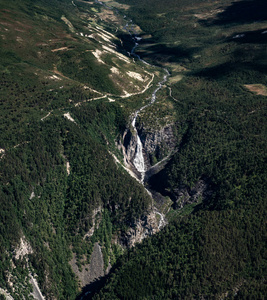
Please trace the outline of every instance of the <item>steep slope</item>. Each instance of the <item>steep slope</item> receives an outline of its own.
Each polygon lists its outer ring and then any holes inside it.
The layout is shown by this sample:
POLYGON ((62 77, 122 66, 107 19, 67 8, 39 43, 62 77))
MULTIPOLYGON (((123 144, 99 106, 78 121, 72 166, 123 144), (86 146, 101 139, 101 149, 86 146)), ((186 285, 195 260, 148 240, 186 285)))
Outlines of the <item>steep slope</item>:
MULTIPOLYGON (((82 273, 93 281, 98 274, 104 274, 110 264, 114 263, 123 250, 120 242, 131 228, 151 215, 151 198, 138 181, 130 176, 121 165, 122 155, 114 145, 127 127, 129 114, 144 101, 138 95, 145 95, 154 79, 153 68, 144 68, 129 57, 114 33, 116 28, 113 22, 107 32, 107 22, 101 20, 97 14, 102 8, 92 3, 74 3, 70 1, 1 1, 1 66, 1 121, 0 142, 1 188, 0 277, 1 295, 9 292, 14 299, 28 298, 32 294, 34 298, 57 299, 75 299, 82 286, 90 282, 78 276, 82 273), (94 257, 103 257, 103 268, 98 272, 87 270, 92 251, 94 257), (100 255, 94 255, 96 245, 100 246, 100 255)), ((117 26, 122 31, 123 17, 118 16, 117 26)))
MULTIPOLYGON (((266 124, 265 120, 266 110, 265 100, 266 76, 266 13, 266 3, 262 1, 225 1, 221 2, 203 1, 171 1, 167 4, 161 1, 135 1, 121 0, 120 3, 131 5, 126 11, 143 30, 143 38, 136 52, 145 59, 164 67, 168 67, 171 72, 169 82, 157 103, 139 115, 139 129, 145 142, 146 133, 149 137, 153 131, 157 135, 157 121, 171 115, 165 105, 170 102, 175 112, 171 114, 177 138, 176 150, 163 168, 149 172, 146 185, 156 195, 161 194, 161 209, 166 213, 170 223, 164 230, 123 256, 110 275, 108 282, 95 299, 200 299, 248 298, 263 299, 266 292, 266 213, 266 124)), ((151 154, 157 158, 157 151, 151 154)))
POLYGON ((266 170, 265 100, 266 96, 266 21, 264 1, 188 1, 172 0, 167 4, 157 0, 138 1, 124 0, 115 1, 13 0, 8 2, 0 0, 1 85, 0 148, 0 204, 0 294, 15 299, 75 299, 84 287, 81 297, 100 299, 126 299, 245 298, 251 296, 262 300, 265 294, 266 258, 265 186, 266 170))

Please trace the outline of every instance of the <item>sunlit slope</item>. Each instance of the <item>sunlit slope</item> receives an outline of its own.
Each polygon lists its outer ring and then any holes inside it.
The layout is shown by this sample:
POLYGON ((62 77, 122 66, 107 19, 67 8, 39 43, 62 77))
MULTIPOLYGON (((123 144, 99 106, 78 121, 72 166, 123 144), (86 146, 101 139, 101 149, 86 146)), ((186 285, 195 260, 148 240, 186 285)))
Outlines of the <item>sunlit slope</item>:
POLYGON ((265 251, 266 227, 265 217, 266 205, 266 93, 266 41, 266 1, 169 1, 167 6, 165 2, 155 0, 139 1, 123 0, 119 3, 130 5, 127 12, 143 31, 143 40, 137 52, 146 59, 161 66, 169 68, 171 75, 166 89, 162 91, 162 97, 156 105, 140 114, 140 128, 152 128, 153 121, 164 115, 160 107, 164 108, 168 102, 172 104, 176 122, 174 122, 178 138, 177 151, 163 170, 149 179, 148 187, 171 199, 172 205, 167 216, 172 223, 158 235, 123 257, 106 285, 95 299, 143 298, 148 299, 197 299, 252 298, 263 299, 266 292, 266 255, 265 251))
POLYGON ((77 6, 70 1, 0 1, 0 71, 1 75, 0 108, 0 188, 1 215, 0 228, 0 294, 9 292, 14 299, 29 298, 32 291, 32 276, 36 277, 41 293, 47 298, 74 299, 82 288, 69 263, 74 257, 78 269, 86 271, 84 266, 90 262, 90 256, 96 243, 101 243, 103 262, 105 269, 116 260, 121 250, 111 245, 111 240, 125 230, 148 210, 151 200, 140 184, 126 173, 120 165, 115 163, 110 151, 119 152, 115 147, 115 142, 123 132, 127 124, 127 116, 117 99, 127 102, 131 94, 143 95, 154 78, 150 70, 145 70, 130 58, 114 34, 116 29, 111 26, 108 32, 107 24, 95 15, 100 9, 89 4, 77 6))
MULTIPOLYGON (((21 106, 27 107, 42 117, 53 109, 67 107, 83 102, 101 98, 112 101, 112 97, 121 97, 126 98, 133 94, 143 93, 149 86, 153 79, 153 75, 134 62, 128 55, 126 51, 120 52, 123 48, 119 39, 113 34, 105 30, 106 24, 97 15, 98 10, 90 4, 75 6, 70 1, 46 2, 38 2, 24 1, 23 3, 14 1, 1 1, 1 21, 0 25, 1 37, 1 60, 2 84, 4 88, 2 92, 3 118, 10 113, 14 114, 16 119, 16 113, 9 110, 16 103, 17 110, 21 106), (5 87, 6 81, 15 85, 13 93, 6 93, 5 87)), ((8 124, 8 129, 12 128, 15 124, 8 124)), ((110 28, 115 32, 115 26, 110 28)))

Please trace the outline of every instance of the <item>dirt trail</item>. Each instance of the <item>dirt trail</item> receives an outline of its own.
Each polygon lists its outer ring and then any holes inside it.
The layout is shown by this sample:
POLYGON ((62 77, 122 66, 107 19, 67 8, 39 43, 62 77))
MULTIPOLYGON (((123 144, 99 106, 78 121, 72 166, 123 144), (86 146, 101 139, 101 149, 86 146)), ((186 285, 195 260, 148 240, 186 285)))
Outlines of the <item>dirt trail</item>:
POLYGON ((35 298, 33 299, 40 300, 45 300, 45 298, 42 294, 38 285, 38 283, 36 279, 30 274, 29 277, 30 275, 30 283, 32 284, 33 288, 33 292, 30 294, 35 298))

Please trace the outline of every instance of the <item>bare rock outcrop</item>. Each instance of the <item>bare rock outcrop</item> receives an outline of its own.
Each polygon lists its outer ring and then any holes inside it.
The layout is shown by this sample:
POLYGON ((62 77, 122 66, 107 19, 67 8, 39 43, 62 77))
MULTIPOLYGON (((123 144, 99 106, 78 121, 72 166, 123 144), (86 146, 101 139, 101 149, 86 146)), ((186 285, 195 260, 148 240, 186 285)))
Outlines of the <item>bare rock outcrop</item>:
POLYGON ((191 189, 188 187, 184 185, 180 185, 178 188, 174 189, 174 198, 175 196, 174 207, 176 209, 180 209, 184 207, 187 204, 197 203, 203 200, 207 200, 213 193, 213 189, 209 179, 205 178, 203 178, 196 182, 196 184, 191 189))
POLYGON ((131 247, 135 246, 135 244, 139 243, 144 239, 158 232, 165 226, 166 222, 164 216, 156 210, 152 210, 151 212, 142 218, 136 221, 130 228, 121 238, 120 243, 124 246, 131 248, 131 247))
MULTIPOLYGON (((173 124, 165 126, 158 130, 149 131, 144 128, 139 126, 138 130, 138 134, 140 138, 143 148, 143 154, 146 172, 149 172, 151 166, 162 160, 170 155, 175 150, 177 139, 175 135, 174 130, 173 124)), ((122 151, 124 158, 124 164, 136 174, 136 178, 139 175, 133 163, 134 158, 136 154, 137 148, 137 136, 130 129, 126 129, 123 135, 122 140, 118 142, 117 147, 122 151)))
POLYGON ((97 243, 95 243, 93 251, 91 255, 90 262, 90 264, 84 265, 82 266, 82 270, 79 270, 79 269, 76 263, 76 256, 74 253, 72 259, 70 262, 71 267, 74 273, 75 273, 79 280, 81 288, 82 287, 84 287, 89 284, 103 276, 104 276, 104 262, 102 253, 100 245, 97 243))
POLYGON ((124 151, 124 156, 126 164, 133 166, 133 163, 132 163, 136 153, 137 139, 136 135, 132 133, 133 132, 129 129, 128 129, 124 132, 123 137, 123 145, 121 145, 124 151))
POLYGON ((33 253, 33 250, 30 244, 26 239, 25 236, 22 236, 20 239, 20 240, 19 244, 15 250, 15 258, 16 260, 21 259, 23 259, 24 256, 28 256, 28 255, 33 253))
POLYGON ((14 298, 5 290, 1 288, 0 289, 0 295, 2 295, 6 298, 3 299, 10 300, 14 300, 14 298))
POLYGON ((169 153, 173 151, 176 145, 176 140, 174 132, 173 125, 167 125, 158 130, 152 131, 146 131, 143 127, 140 131, 140 136, 143 146, 145 153, 148 155, 154 154, 157 159, 161 159, 169 153))

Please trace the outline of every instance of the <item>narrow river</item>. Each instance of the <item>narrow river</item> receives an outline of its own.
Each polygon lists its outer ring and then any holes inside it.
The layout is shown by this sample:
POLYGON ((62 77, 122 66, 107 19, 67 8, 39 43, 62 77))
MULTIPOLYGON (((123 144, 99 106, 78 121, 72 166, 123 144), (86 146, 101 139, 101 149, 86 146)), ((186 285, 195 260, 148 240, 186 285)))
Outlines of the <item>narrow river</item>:
MULTIPOLYGON (((141 178, 141 182, 144 183, 146 168, 143 152, 143 146, 139 135, 136 126, 136 120, 140 112, 151 105, 156 101, 156 96, 157 92, 161 89, 163 85, 167 80, 170 75, 167 69, 164 69, 165 74, 162 80, 158 82, 157 86, 152 93, 150 102, 139 109, 133 114, 133 119, 131 123, 136 135, 137 140, 134 161, 133 159, 133 163, 135 167, 140 174, 141 178)), ((137 55, 135 51, 139 44, 138 42, 142 40, 138 35, 134 28, 134 24, 131 19, 128 23, 124 14, 124 18, 126 22, 125 26, 123 28, 132 38, 134 45, 129 54, 130 55, 136 58, 144 64, 149 66, 156 67, 150 64, 144 60, 138 55, 137 55)), ((95 0, 95 3, 99 4, 111 10, 115 11, 119 13, 117 9, 107 5, 99 0, 95 0)))
MULTIPOLYGON (((143 152, 143 146, 139 135, 136 126, 136 122, 137 118, 141 111, 152 105, 157 99, 157 94, 167 80, 170 75, 167 69, 163 69, 165 73, 162 78, 157 84, 151 95, 150 102, 142 107, 135 111, 131 118, 132 118, 131 124, 135 132, 137 141, 136 144, 135 155, 133 161, 133 163, 136 169, 140 174, 141 179, 141 183, 144 184, 144 180, 146 171, 146 167, 143 152)), ((132 21, 127 22, 125 15, 124 17, 126 24, 123 28, 133 39, 134 45, 129 54, 137 59, 144 64, 153 67, 157 68, 144 60, 139 56, 135 53, 136 47, 137 48, 139 44, 138 42, 142 39, 138 35, 134 29, 134 25, 132 21)), ((162 229, 166 224, 166 222, 163 214, 162 214, 154 207, 154 212, 159 216, 160 220, 159 219, 158 229, 162 229)), ((86 296, 88 299, 92 299, 90 295, 93 291, 92 290, 88 291, 88 290, 81 295, 80 300, 83 300, 86 296)), ((116 11, 118 13, 117 9, 109 6, 99 0, 95 0, 95 3, 102 5, 109 9, 116 11)), ((147 190, 148 193, 153 200, 152 194, 147 190)))
POLYGON ((157 84, 157 88, 154 90, 152 94, 150 103, 142 107, 134 113, 134 116, 132 121, 132 125, 137 135, 137 142, 135 156, 133 163, 136 168, 141 175, 141 181, 143 182, 144 180, 146 169, 143 153, 143 146, 136 127, 136 121, 137 117, 141 111, 153 104, 156 100, 156 96, 157 92, 161 89, 163 85, 167 80, 169 73, 167 69, 164 69, 166 73, 163 77, 163 80, 161 81, 157 84))
MULTIPOLYGON (((144 184, 144 180, 147 169, 146 168, 143 152, 143 146, 139 135, 136 126, 136 120, 140 112, 146 108, 150 106, 156 101, 158 92, 162 87, 167 80, 170 75, 169 71, 165 67, 164 70, 165 74, 163 77, 157 84, 156 88, 152 91, 150 102, 139 109, 133 114, 132 120, 131 124, 136 134, 136 138, 137 140, 136 144, 135 155, 133 162, 135 167, 140 174, 142 184, 144 184)), ((124 19, 126 23, 123 28, 132 38, 134 45, 129 55, 136 58, 144 64, 153 67, 157 67, 150 64, 144 60, 138 55, 137 55, 135 51, 139 44, 138 42, 142 40, 138 35, 134 28, 134 24, 131 19, 129 22, 124 14, 124 19)), ((156 212, 160 217, 159 228, 165 227, 166 223, 164 217, 160 212, 156 211, 156 212)), ((104 6, 107 8, 117 12, 119 14, 117 9, 109 6, 99 0, 95 0, 95 2, 104 6)), ((147 189, 147 192, 152 196, 151 194, 147 189)))
MULTIPOLYGON (((135 155, 133 162, 134 165, 138 172, 140 173, 141 177, 141 181, 143 184, 145 176, 146 168, 145 162, 143 154, 143 146, 139 135, 136 126, 136 120, 140 112, 151 105, 156 101, 156 96, 157 92, 161 89, 163 85, 167 80, 170 75, 167 69, 164 69, 165 73, 162 80, 158 82, 157 86, 153 92, 152 93, 150 102, 139 109, 134 113, 134 116, 131 124, 134 129, 135 132, 137 137, 137 141, 135 155)), ((129 22, 125 24, 124 28, 132 38, 134 42, 134 46, 132 49, 130 54, 138 59, 138 60, 147 65, 153 66, 144 60, 140 58, 140 56, 135 53, 135 51, 139 44, 137 41, 140 41, 142 38, 138 36, 134 29, 134 25, 130 19, 131 26, 129 29, 129 22)))

